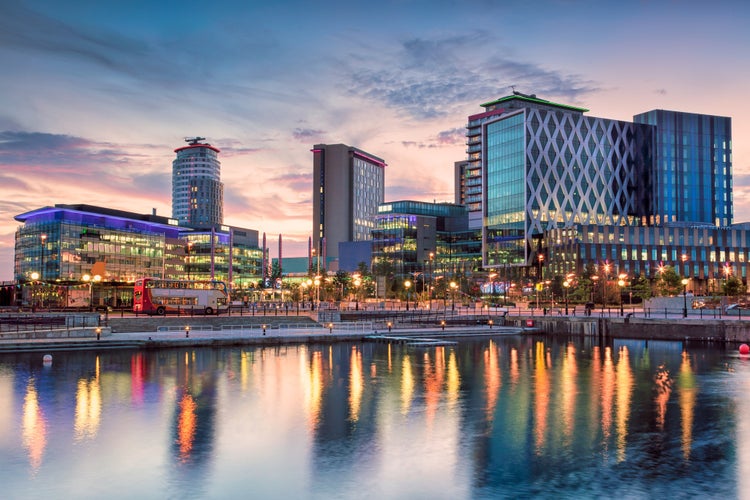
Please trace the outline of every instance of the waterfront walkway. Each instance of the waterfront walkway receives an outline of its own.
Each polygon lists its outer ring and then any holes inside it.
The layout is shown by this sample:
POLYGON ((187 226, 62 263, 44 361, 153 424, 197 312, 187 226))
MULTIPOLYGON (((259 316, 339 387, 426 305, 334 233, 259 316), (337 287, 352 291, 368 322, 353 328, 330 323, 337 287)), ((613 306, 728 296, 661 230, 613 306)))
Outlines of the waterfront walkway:
POLYGON ((280 328, 275 325, 255 325, 245 328, 235 328, 228 330, 216 330, 205 325, 185 325, 191 328, 163 328, 147 332, 113 332, 107 327, 101 328, 99 340, 96 336, 96 329, 90 329, 78 336, 67 336, 39 338, 0 338, 0 352, 115 349, 131 348, 140 349, 179 347, 257 345, 305 344, 353 341, 372 341, 405 343, 404 339, 413 339, 415 344, 427 345, 427 341, 446 344, 446 339, 519 334, 537 332, 533 329, 482 325, 423 328, 402 328, 389 330, 381 328, 364 328, 360 325, 345 323, 323 327, 302 326, 295 328, 280 328))

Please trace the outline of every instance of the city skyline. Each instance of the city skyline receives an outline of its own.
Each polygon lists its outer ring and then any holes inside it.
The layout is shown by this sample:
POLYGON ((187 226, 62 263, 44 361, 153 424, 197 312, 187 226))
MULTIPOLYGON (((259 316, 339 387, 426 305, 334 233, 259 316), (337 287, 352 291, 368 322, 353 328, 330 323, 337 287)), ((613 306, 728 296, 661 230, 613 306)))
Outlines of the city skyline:
POLYGON ((750 175, 750 104, 740 98, 750 79, 745 54, 750 38, 743 26, 750 17, 750 8, 742 3, 652 2, 624 5, 613 2, 570 2, 561 0, 506 7, 487 2, 467 7, 449 2, 386 2, 371 6, 329 1, 313 9, 302 2, 260 5, 223 1, 206 10, 197 3, 181 2, 179 11, 135 1, 119 7, 72 2, 63 9, 51 2, 33 1, 6 7, 0 22, 0 59, 8 69, 0 79, 0 200, 0 280, 12 280, 15 215, 47 205, 85 203, 138 212, 171 216, 171 162, 184 137, 199 135, 221 150, 222 178, 225 188, 225 223, 266 232, 272 240, 283 233, 286 256, 305 255, 312 219, 312 146, 317 143, 346 143, 386 159, 386 201, 404 199, 453 201, 453 162, 465 159, 466 116, 482 111, 479 105, 517 90, 560 102, 589 108, 587 115, 625 120, 654 108, 732 117, 735 223, 750 220, 750 175))

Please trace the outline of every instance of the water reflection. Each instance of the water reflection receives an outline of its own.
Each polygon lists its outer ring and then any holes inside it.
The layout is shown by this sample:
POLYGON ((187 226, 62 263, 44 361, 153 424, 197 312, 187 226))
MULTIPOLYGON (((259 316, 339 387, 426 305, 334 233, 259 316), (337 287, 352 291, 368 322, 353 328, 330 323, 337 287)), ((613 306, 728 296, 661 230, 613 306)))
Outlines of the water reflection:
POLYGON ((60 488, 60 497, 94 498, 117 492, 154 498, 167 487, 171 496, 225 497, 249 494, 259 497, 340 497, 363 496, 398 498, 428 497, 445 498, 520 497, 547 494, 553 486, 556 497, 607 496, 614 490, 631 497, 705 493, 707 485, 723 496, 737 496, 738 451, 733 436, 742 431, 738 409, 749 407, 745 381, 750 379, 750 366, 715 347, 665 342, 612 341, 599 343, 591 339, 528 336, 492 339, 431 348, 377 344, 351 344, 231 349, 180 349, 161 351, 57 354, 54 366, 43 368, 37 354, 0 357, 0 388, 5 386, 3 408, 17 409, 5 422, 17 422, 17 444, 7 437, 0 444, 10 459, 0 478, 18 496, 30 489, 60 488), (76 484, 99 485, 97 489, 78 490, 76 484), (63 474, 71 479, 63 485, 55 480, 63 474))
POLYGON ((35 379, 30 379, 27 384, 23 407, 23 419, 22 430, 23 444, 27 451, 31 472, 36 472, 41 465, 47 442, 47 425, 45 417, 39 402, 39 397, 35 385, 35 379))

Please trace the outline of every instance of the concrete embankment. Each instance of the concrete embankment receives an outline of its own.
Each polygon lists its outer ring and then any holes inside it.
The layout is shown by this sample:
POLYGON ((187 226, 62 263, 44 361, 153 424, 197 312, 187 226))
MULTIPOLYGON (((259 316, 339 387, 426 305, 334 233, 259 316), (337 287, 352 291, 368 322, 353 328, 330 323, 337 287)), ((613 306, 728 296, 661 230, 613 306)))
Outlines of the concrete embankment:
POLYGON ((518 326, 531 326, 547 334, 559 334, 593 336, 608 338, 619 338, 673 340, 703 340, 733 342, 750 342, 750 321, 735 319, 653 318, 631 317, 594 317, 549 316, 519 317, 507 317, 505 325, 518 326))

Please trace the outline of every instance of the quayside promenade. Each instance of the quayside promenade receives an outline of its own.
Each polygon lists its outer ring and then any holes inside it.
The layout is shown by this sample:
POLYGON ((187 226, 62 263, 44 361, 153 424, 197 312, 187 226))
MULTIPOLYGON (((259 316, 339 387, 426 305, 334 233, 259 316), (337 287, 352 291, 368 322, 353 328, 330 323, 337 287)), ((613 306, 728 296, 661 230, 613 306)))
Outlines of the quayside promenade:
POLYGON ((578 316, 570 314, 540 314, 536 311, 512 310, 496 314, 475 314, 465 311, 436 314, 423 314, 418 311, 389 311, 379 315, 363 314, 358 318, 347 313, 346 321, 332 321, 333 316, 312 314, 290 315, 148 317, 125 314, 64 314, 58 313, 0 314, 0 352, 40 350, 140 348, 161 348, 177 346, 277 345, 282 344, 373 340, 422 339, 456 338, 483 335, 513 335, 534 333, 615 338, 675 340, 696 340, 726 342, 750 342, 750 318, 693 314, 683 317, 679 312, 658 314, 651 312, 605 315, 578 316))

